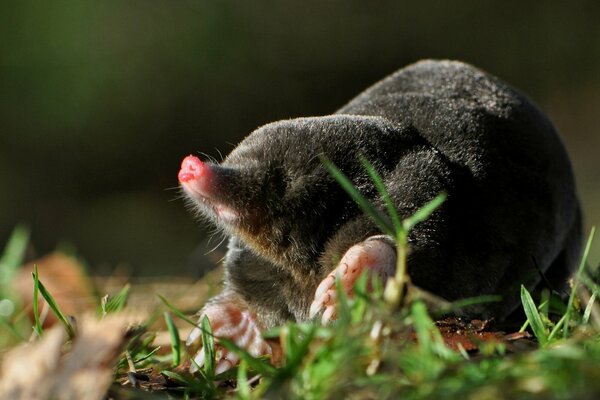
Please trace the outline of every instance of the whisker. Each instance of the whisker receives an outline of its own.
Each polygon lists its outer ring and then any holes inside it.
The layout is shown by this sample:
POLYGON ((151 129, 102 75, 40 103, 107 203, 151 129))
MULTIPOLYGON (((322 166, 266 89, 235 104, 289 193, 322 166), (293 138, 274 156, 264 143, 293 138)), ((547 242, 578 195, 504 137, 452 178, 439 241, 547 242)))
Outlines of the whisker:
POLYGON ((168 202, 181 201, 183 199, 185 199, 185 196, 181 195, 179 195, 175 197, 168 200, 168 202))
POLYGON ((318 158, 326 155, 324 154, 326 153, 322 152, 320 153, 319 153, 315 155, 308 160, 310 162, 314 160, 316 158, 318 158))
POLYGON ((226 257, 225 255, 221 257, 217 262, 217 264, 222 264, 224 261, 226 257))
POLYGON ((216 150, 219 155, 221 160, 221 163, 224 159, 223 155, 219 149, 215 147, 214 150, 215 148, 215 152, 216 150))
POLYGON ((217 163, 218 163, 216 159, 212 156, 207 153, 206 153, 199 151, 198 150, 198 154, 202 155, 206 160, 207 158, 210 162, 217 163))
MULTIPOLYGON (((218 247, 222 245, 223 243, 227 238, 226 236, 223 236, 219 243, 214 247, 210 250, 204 254, 205 256, 215 251, 218 247)), ((223 260, 219 261, 220 262, 223 260)))

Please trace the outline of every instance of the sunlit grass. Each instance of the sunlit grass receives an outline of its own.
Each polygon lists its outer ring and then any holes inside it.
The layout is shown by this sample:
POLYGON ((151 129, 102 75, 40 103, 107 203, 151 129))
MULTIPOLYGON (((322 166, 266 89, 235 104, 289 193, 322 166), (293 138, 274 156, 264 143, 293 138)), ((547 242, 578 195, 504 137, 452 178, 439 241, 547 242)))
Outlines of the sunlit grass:
MULTIPOLYGON (((335 398, 454 398, 471 397, 494 398, 529 398, 537 396, 557 398, 592 397, 600 391, 600 337, 597 320, 592 315, 597 312, 597 288, 588 286, 584 278, 571 290, 585 290, 591 295, 583 302, 576 293, 562 315, 550 317, 544 304, 537 305, 526 290, 522 288, 522 302, 531 328, 541 347, 531 351, 516 352, 508 356, 503 344, 482 343, 480 354, 449 350, 422 302, 418 300, 392 313, 384 296, 384 288, 375 282, 369 291, 366 276, 361 276, 351 298, 340 292, 339 317, 336 323, 326 326, 311 323, 290 323, 266 333, 269 338, 280 340, 283 353, 280 366, 272 366, 266 358, 255 358, 229 341, 219 340, 222 346, 237 353, 242 361, 237 368, 218 375, 214 373, 215 342, 208 319, 201 321, 206 363, 195 375, 186 371, 191 361, 182 348, 173 317, 195 326, 195 322, 164 299, 166 328, 171 339, 171 348, 160 348, 154 344, 156 335, 141 329, 132 336, 115 370, 115 377, 127 376, 131 369, 151 368, 171 381, 168 389, 175 398, 236 398, 247 399, 270 398, 312 399, 335 398), (563 330, 568 312, 570 316, 568 335, 564 337, 563 330)), ((103 310, 127 311, 128 286, 114 296, 105 300, 103 310), (113 298, 118 306, 106 307, 113 298)), ((60 315, 60 305, 50 306, 53 313, 60 315)), ((42 294, 43 281, 33 284, 42 294)), ((41 298, 51 302, 53 297, 39 294, 41 298)))

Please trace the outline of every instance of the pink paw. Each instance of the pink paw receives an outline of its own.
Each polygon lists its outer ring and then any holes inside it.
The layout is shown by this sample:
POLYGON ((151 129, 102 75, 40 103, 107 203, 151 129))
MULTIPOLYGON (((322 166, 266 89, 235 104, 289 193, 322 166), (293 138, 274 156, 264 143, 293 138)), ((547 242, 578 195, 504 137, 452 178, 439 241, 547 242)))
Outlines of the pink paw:
POLYGON ((365 269, 380 276, 384 281, 390 276, 394 274, 396 261, 396 254, 394 248, 383 240, 372 237, 348 249, 340 261, 339 265, 320 283, 315 292, 315 298, 311 305, 308 317, 312 318, 320 312, 322 312, 321 322, 325 324, 336 318, 336 288, 335 283, 336 277, 340 279, 341 283, 347 294, 351 295, 353 287, 357 279, 365 269))
MULTIPOLYGON (((226 304, 212 304, 205 308, 200 318, 200 324, 205 315, 208 316, 215 339, 215 374, 220 374, 237 365, 239 358, 236 354, 219 345, 218 338, 226 338, 233 341, 236 345, 242 348, 255 357, 272 354, 271 346, 263 339, 260 330, 251 313, 246 310, 240 310, 237 306, 226 304)), ((189 370, 193 373, 205 365, 205 353, 202 346, 195 354, 189 370)), ((189 348, 195 348, 201 343, 202 331, 197 327, 190 332, 185 344, 189 348)))

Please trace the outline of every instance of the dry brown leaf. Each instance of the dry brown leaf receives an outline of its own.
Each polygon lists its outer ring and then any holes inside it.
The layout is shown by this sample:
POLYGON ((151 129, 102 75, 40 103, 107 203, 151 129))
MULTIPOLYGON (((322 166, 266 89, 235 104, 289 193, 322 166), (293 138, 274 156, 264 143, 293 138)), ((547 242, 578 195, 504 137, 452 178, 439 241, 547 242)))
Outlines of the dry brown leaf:
POLYGON ((5 354, 0 371, 0 398, 20 400, 33 399, 44 399, 51 390, 54 378, 54 373, 59 369, 61 349, 67 337, 66 333, 62 327, 56 327, 45 332, 44 337, 38 341, 21 345, 5 354))
POLYGON ((107 316, 100 320, 92 316, 84 316, 78 324, 78 329, 69 349, 64 351, 63 346, 67 337, 62 327, 57 326, 46 331, 40 340, 20 346, 7 353, 1 366, 0 399, 29 400, 56 399, 62 400, 79 399, 102 399, 113 380, 113 370, 126 339, 127 328, 132 322, 130 317, 116 314, 107 316))

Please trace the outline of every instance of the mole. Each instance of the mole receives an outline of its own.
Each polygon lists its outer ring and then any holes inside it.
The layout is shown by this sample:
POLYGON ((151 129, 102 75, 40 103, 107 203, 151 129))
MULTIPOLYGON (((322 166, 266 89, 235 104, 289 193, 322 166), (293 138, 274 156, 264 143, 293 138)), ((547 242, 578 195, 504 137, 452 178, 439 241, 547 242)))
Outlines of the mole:
MULTIPOLYGON (((530 99, 497 78, 461 61, 423 60, 399 70, 369 88, 331 115, 290 119, 264 125, 247 136, 221 163, 205 162, 192 155, 184 158, 178 177, 185 197, 199 215, 209 219, 229 237, 223 292, 207 302, 199 314, 209 318, 215 337, 227 337, 256 356, 271 354, 272 348, 260 333, 290 320, 301 321, 319 317, 324 324, 335 318, 335 276, 349 292, 362 271, 385 277, 394 274, 396 258, 394 243, 351 199, 322 163, 323 155, 343 172, 364 197, 385 214, 385 204, 358 158, 364 157, 377 169, 401 218, 408 217, 443 191, 448 198, 428 219, 416 225, 409 235, 408 273, 413 284, 449 301, 488 294, 500 294, 503 301, 472 307, 468 314, 474 317, 503 319, 518 307, 520 284, 532 290, 548 281, 557 288, 564 287, 581 251, 581 215, 571 165, 563 144, 551 122, 530 99)), ((216 372, 224 371, 239 362, 236 355, 223 349, 216 362, 216 372)), ((193 353, 201 346, 201 330, 195 327, 186 342, 193 353)), ((195 354, 192 371, 205 363, 202 349, 195 354)))

